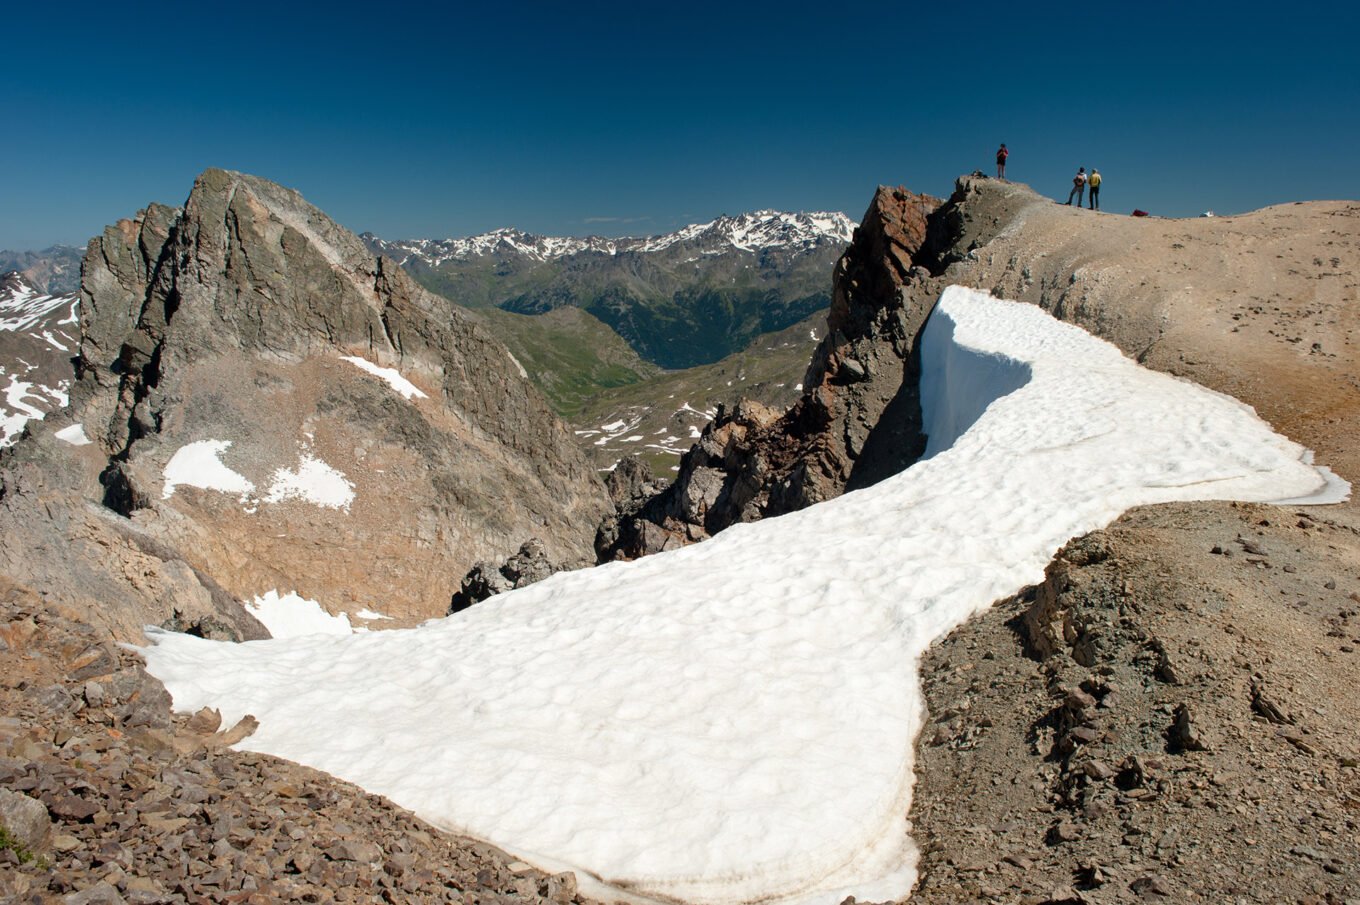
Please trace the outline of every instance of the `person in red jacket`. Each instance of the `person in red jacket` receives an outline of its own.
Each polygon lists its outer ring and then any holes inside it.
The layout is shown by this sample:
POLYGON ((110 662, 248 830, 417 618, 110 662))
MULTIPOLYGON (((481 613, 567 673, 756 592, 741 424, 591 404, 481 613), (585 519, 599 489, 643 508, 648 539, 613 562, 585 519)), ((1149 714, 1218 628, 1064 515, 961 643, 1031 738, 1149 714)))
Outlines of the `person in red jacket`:
POLYGON ((997 176, 1000 180, 1005 178, 1005 169, 1006 163, 1009 153, 1005 143, 1001 143, 1000 147, 996 153, 997 176))

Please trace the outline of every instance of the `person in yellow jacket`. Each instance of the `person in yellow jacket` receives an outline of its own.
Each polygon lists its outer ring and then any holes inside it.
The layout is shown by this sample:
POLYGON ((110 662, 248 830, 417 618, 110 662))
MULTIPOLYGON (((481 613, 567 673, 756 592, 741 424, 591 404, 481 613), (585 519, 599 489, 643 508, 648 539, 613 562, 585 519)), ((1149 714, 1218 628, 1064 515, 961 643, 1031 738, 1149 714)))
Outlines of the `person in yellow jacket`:
POLYGON ((1101 176, 1097 168, 1092 169, 1087 181, 1089 192, 1089 209, 1094 210, 1099 210, 1099 191, 1101 183, 1101 176))

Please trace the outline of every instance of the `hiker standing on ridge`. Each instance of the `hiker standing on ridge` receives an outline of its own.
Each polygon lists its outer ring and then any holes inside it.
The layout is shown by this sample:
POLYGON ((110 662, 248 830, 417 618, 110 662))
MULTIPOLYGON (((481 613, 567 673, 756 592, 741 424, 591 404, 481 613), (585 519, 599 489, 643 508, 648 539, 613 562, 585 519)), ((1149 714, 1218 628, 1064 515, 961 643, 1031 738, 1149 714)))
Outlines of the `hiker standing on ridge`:
POLYGON ((1087 178, 1084 167, 1079 167, 1077 174, 1073 177, 1073 186, 1070 192, 1066 204, 1071 206, 1073 195, 1077 200, 1077 207, 1081 208, 1087 178))
POLYGON ((1087 182, 1089 187, 1089 206, 1091 210, 1099 210, 1099 190, 1102 181, 1098 169, 1093 167, 1087 182))
POLYGON ((1001 179, 1005 179, 1005 169, 1006 163, 1009 153, 1006 147, 1005 143, 1001 143, 1000 147, 996 153, 997 178, 1001 179))

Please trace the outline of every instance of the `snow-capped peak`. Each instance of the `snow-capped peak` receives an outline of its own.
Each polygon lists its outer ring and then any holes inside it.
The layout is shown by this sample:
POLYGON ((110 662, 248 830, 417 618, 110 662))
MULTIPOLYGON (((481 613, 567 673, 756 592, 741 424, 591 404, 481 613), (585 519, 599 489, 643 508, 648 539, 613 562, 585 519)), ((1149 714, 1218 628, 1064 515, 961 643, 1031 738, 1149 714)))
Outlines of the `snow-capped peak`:
POLYGON ((508 227, 465 238, 386 241, 365 233, 363 237, 373 246, 404 265, 416 258, 432 268, 448 260, 491 256, 518 256, 541 262, 586 252, 609 255, 658 252, 678 244, 693 243, 711 246, 710 252, 732 249, 747 251, 776 247, 807 249, 826 243, 846 244, 850 241, 856 224, 841 212, 804 212, 794 213, 763 210, 732 216, 724 215, 705 223, 693 224, 663 235, 636 238, 574 237, 539 236, 508 227))
POLYGON ((734 216, 724 215, 708 223, 692 225, 669 234, 642 240, 635 250, 647 252, 661 250, 677 243, 712 238, 746 251, 762 248, 795 246, 808 247, 827 241, 848 243, 851 239, 855 225, 846 214, 838 212, 789 213, 770 210, 763 210, 734 216))

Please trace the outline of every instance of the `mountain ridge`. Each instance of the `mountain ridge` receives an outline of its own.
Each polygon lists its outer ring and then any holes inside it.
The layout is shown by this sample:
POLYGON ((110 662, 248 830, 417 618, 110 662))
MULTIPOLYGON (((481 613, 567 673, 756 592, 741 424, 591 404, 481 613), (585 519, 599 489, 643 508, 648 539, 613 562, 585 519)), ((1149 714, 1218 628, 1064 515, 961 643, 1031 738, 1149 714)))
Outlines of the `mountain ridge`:
POLYGON ((838 212, 784 212, 768 209, 736 215, 722 215, 706 223, 691 224, 669 233, 645 237, 559 237, 534 234, 512 227, 504 227, 471 236, 430 239, 385 240, 367 231, 359 236, 381 253, 387 254, 403 267, 414 259, 434 268, 447 260, 500 254, 519 255, 543 261, 588 252, 613 256, 622 254, 657 252, 681 243, 700 243, 704 240, 725 241, 738 250, 752 251, 759 247, 777 247, 791 245, 811 245, 823 240, 850 242, 855 224, 845 214, 838 212))
POLYGON ((466 239, 389 242, 367 233, 364 238, 373 252, 398 261, 422 286, 466 308, 496 307, 518 314, 534 315, 565 307, 580 307, 622 337, 643 360, 669 371, 712 363, 745 347, 761 335, 786 328, 831 303, 827 273, 853 233, 853 224, 843 214, 764 211, 716 219, 660 236, 632 239, 537 237, 509 228, 466 239))

